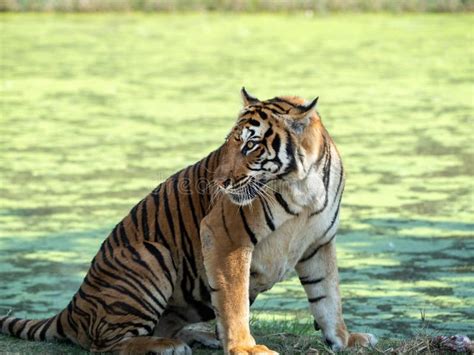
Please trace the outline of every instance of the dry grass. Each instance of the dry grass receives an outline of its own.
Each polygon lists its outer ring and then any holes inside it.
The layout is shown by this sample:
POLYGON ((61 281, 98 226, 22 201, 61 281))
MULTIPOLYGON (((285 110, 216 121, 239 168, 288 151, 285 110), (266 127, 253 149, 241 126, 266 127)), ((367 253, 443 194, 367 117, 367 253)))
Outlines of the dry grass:
POLYGON ((30 11, 53 12, 87 12, 116 11, 120 12, 131 11, 157 12, 164 11, 228 11, 247 12, 268 11, 272 12, 283 11, 312 11, 320 13, 335 12, 457 12, 474 10, 474 0, 0 0, 0 11, 14 11, 25 12, 30 11))
POLYGON ((473 346, 471 342, 461 341, 459 336, 456 337, 457 341, 448 337, 439 336, 431 337, 424 335, 419 335, 411 339, 403 341, 397 346, 393 348, 389 348, 383 351, 384 354, 432 354, 461 353, 472 354, 474 350, 473 346))

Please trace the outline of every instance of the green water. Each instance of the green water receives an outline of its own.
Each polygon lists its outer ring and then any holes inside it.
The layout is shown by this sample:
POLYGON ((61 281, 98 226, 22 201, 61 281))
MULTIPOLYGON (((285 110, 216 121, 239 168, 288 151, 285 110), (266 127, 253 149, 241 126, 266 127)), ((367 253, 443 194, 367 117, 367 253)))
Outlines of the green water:
MULTIPOLYGON (((345 316, 351 329, 371 331, 381 337, 409 337, 420 328, 420 311, 431 328, 444 334, 466 333, 474 336, 473 129, 474 88, 472 15, 344 15, 321 17, 298 15, 36 15, 1 15, 0 218, 0 315, 12 308, 17 316, 42 317, 62 309, 79 286, 91 260, 107 232, 152 188, 174 171, 197 160, 222 142, 240 107, 239 90, 242 84, 262 99, 281 94, 296 94, 309 98, 320 95, 319 111, 340 149, 348 173, 338 251, 345 316)), ((305 323, 310 318, 302 288, 294 277, 258 298, 254 308, 258 318, 280 320, 297 313, 305 323)))

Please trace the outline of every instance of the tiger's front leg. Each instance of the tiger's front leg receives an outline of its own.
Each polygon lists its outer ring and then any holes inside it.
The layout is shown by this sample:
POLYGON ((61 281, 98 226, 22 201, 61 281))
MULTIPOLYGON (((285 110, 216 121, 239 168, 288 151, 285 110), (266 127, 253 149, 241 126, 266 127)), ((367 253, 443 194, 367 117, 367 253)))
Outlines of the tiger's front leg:
POLYGON ((223 344, 225 354, 278 354, 270 350, 265 346, 256 344, 255 340, 250 332, 249 321, 249 279, 251 258, 254 247, 253 243, 244 236, 245 231, 239 231, 238 224, 228 225, 223 225, 220 212, 218 218, 213 218, 212 214, 207 216, 201 224, 201 239, 204 263, 206 273, 211 291, 211 299, 217 317, 218 335, 223 344))
POLYGON ((347 347, 361 346, 365 347, 374 345, 378 342, 374 335, 366 333, 348 333, 343 317, 342 311, 336 255, 335 240, 331 240, 329 243, 321 245, 314 245, 305 253, 296 266, 297 273, 307 295, 311 311, 314 318, 314 325, 316 330, 322 330, 323 336, 326 343, 335 351, 341 350, 347 347))

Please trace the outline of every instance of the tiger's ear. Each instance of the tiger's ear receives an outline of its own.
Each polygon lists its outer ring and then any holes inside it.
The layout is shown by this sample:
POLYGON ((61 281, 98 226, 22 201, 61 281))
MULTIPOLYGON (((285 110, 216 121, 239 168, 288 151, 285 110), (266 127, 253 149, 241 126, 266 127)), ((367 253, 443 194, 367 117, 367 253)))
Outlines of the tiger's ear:
POLYGON ((317 97, 311 101, 305 103, 297 106, 290 110, 290 115, 292 119, 290 123, 290 127, 298 134, 302 133, 303 131, 308 125, 313 114, 318 101, 319 97, 317 97))
POLYGON ((309 101, 297 106, 293 109, 291 110, 291 114, 293 115, 295 119, 299 118, 303 118, 305 116, 310 115, 316 106, 318 101, 319 97, 317 97, 311 101, 309 101))
POLYGON ((242 99, 243 101, 243 105, 246 106, 259 103, 260 101, 259 99, 251 95, 246 91, 245 87, 242 87, 241 92, 242 99))

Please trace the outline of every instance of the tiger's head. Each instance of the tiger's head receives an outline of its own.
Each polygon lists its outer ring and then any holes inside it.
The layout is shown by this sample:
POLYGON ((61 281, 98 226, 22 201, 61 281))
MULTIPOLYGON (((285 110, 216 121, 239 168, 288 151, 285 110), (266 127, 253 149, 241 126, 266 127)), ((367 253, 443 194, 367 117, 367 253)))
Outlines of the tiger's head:
POLYGON ((234 204, 245 205, 250 203, 260 194, 264 193, 264 187, 271 182, 277 180, 292 182, 304 179, 310 166, 316 160, 318 141, 318 133, 321 127, 320 120, 315 110, 318 98, 308 102, 298 97, 276 97, 272 99, 261 101, 249 94, 243 87, 241 93, 243 101, 243 107, 240 112, 236 123, 227 137, 221 153, 220 163, 214 174, 214 182, 221 192, 225 193, 234 204))

